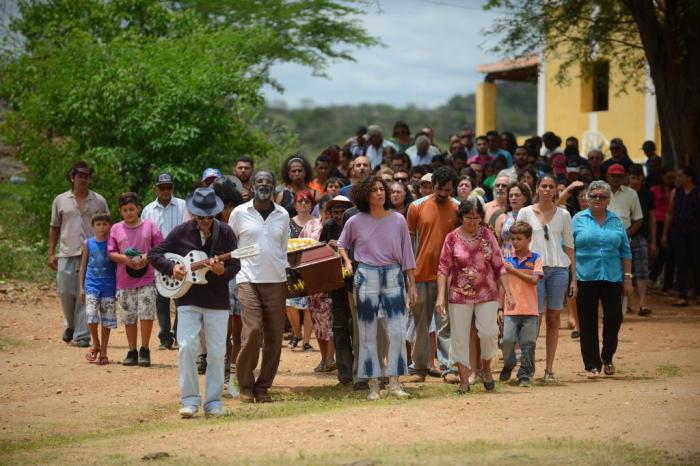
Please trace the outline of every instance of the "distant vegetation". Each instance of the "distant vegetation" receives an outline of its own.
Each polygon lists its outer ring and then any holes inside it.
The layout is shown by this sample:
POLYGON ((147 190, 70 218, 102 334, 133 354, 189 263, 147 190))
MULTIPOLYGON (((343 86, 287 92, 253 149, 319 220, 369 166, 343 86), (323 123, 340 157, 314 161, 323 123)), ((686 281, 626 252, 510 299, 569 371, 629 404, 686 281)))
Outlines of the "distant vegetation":
MULTIPOLYGON (((351 135, 358 125, 379 124, 385 131, 386 136, 390 136, 395 121, 400 120, 406 121, 414 133, 427 124, 435 130, 438 142, 445 146, 449 136, 465 125, 475 127, 475 94, 453 96, 445 104, 433 109, 410 106, 399 108, 381 104, 340 105, 325 107, 311 106, 295 109, 290 109, 272 103, 268 110, 269 116, 300 135, 301 151, 314 158, 328 144, 340 144, 351 135)), ((527 83, 499 83, 497 99, 497 125, 499 130, 508 130, 517 135, 531 135, 536 133, 536 85, 527 83)))

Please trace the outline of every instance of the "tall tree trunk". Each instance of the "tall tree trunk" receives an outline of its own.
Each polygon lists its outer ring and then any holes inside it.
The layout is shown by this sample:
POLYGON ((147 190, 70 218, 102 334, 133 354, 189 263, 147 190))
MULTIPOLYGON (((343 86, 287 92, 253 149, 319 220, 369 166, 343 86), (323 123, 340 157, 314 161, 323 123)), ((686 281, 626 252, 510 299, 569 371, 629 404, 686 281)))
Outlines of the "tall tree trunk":
POLYGON ((700 32, 697 27, 700 22, 700 5, 696 2, 687 2, 683 0, 667 0, 661 3, 664 9, 662 13, 658 11, 652 0, 627 0, 626 3, 638 27, 640 36, 649 65, 651 77, 655 87, 659 120, 663 136, 669 140, 663 140, 665 162, 677 167, 690 165, 694 167, 697 178, 700 182, 700 79, 700 32))

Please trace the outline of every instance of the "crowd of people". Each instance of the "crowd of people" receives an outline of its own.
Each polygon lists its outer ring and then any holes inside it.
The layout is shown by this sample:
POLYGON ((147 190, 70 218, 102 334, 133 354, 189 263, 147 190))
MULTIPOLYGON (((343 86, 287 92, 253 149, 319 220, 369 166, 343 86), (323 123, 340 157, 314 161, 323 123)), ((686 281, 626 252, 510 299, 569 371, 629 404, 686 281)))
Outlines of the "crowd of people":
POLYGON ((335 372, 339 383, 368 391, 367 400, 377 400, 385 393, 398 398, 409 398, 402 384, 423 382, 432 375, 457 384, 460 395, 480 381, 488 392, 495 389, 493 362, 502 351, 503 363, 498 379, 507 382, 518 364, 517 384, 527 388, 535 375, 535 344, 542 327, 546 328, 544 383, 556 382, 555 367, 561 312, 568 307, 570 338, 579 339, 583 366, 588 378, 614 375, 618 335, 626 311, 650 317, 647 289, 668 295, 677 290, 672 306, 689 306, 692 282, 700 304, 700 193, 691 168, 665 168, 652 140, 644 142, 645 163, 634 164, 621 138, 609 141, 610 157, 597 147, 582 155, 576 137, 562 138, 551 132, 529 138, 520 146, 512 133, 491 131, 477 138, 469 126, 450 137, 446 151, 437 146, 431 127, 412 135, 407 123, 397 122, 389 139, 378 126, 361 127, 341 146, 329 146, 311 163, 298 153, 283 160, 278 181, 274 171, 256 168, 253 158, 239 156, 226 176, 216 168, 205 169, 199 182, 184 200, 174 196, 175 181, 169 172, 158 173, 153 186, 154 199, 143 208, 138 195, 129 191, 118 196, 120 222, 113 221, 104 198, 90 189, 92 167, 77 161, 67 175, 72 188, 56 197, 52 206, 48 263, 56 272, 66 326, 62 340, 88 349, 85 358, 96 365, 109 364, 108 339, 117 322, 117 308, 130 346, 123 366, 151 366, 150 341, 154 319, 159 321, 159 350, 179 349, 180 416, 193 417, 202 406, 207 417, 224 415, 222 396, 226 392, 245 402, 268 402, 286 337, 291 351, 315 351, 310 337, 314 331, 321 358, 314 372, 335 372), (311 296, 288 298, 288 239, 309 238, 327 243, 339 253, 347 277, 341 288, 311 296), (156 274, 196 283, 174 301, 156 290, 156 274), (187 258, 191 251, 202 251, 207 279, 198 284, 186 261, 172 261, 172 254, 187 258), (206 374, 204 399, 200 395, 197 372, 206 374), (603 310, 602 349, 599 340, 599 304, 603 310))

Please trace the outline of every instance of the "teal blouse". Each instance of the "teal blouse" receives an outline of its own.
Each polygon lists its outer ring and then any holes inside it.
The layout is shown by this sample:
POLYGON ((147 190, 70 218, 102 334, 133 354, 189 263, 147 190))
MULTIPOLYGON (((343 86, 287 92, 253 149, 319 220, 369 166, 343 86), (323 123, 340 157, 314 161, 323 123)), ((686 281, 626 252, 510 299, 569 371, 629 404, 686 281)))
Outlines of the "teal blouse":
POLYGON ((631 259, 632 255, 625 228, 619 217, 610 210, 606 210, 606 218, 603 225, 598 224, 588 209, 575 214, 572 222, 575 251, 577 280, 584 281, 600 281, 623 282, 623 268, 621 259, 631 259))

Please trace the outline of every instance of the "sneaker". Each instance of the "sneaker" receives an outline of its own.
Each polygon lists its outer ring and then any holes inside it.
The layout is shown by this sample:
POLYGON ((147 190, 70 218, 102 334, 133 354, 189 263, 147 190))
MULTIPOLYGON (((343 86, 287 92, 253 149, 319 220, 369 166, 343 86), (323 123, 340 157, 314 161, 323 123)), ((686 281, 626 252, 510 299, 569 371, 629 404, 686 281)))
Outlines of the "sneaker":
POLYGON ((218 418, 230 415, 229 411, 222 407, 211 408, 210 410, 205 412, 205 417, 208 418, 218 418))
POLYGON ((411 397, 408 393, 404 391, 400 384, 398 376, 389 377, 388 393, 393 396, 400 399, 405 399, 411 397))
POLYGON ((571 339, 579 339, 580 337, 580 331, 574 330, 570 333, 571 339))
POLYGON ((557 383, 557 380, 553 372, 549 372, 545 370, 544 382, 547 383, 557 383))
POLYGON ((519 386, 522 387, 528 387, 530 386, 530 382, 529 378, 525 377, 523 377, 519 379, 519 386))
POLYGON ((294 349, 298 346, 299 340, 299 338, 295 336, 292 336, 288 345, 289 348, 293 350, 294 349))
POLYGON ((142 367, 150 367, 151 363, 150 358, 150 350, 149 348, 141 347, 138 354, 138 365, 142 367))
POLYGON ((138 363, 138 351, 135 349, 131 350, 129 350, 126 357, 122 362, 123 367, 124 366, 136 366, 138 363))
POLYGON ((615 366, 611 363, 609 364, 604 364, 604 366, 603 371, 605 375, 610 376, 614 375, 616 371, 616 370, 615 366))
POLYGON ((80 348, 85 348, 90 347, 90 340, 79 340, 77 341, 76 341, 75 345, 80 348))
POLYGON ((185 406, 179 409, 179 411, 180 416, 184 419, 188 419, 194 417, 195 415, 198 411, 198 407, 194 406, 185 406))
POLYGON ((204 354, 200 354, 197 358, 197 362, 196 360, 198 374, 202 375, 206 373, 207 363, 207 357, 206 353, 204 354))
POLYGON ((380 387, 378 379, 374 378, 375 379, 370 379, 368 383, 369 391, 368 395, 365 397, 369 401, 376 401, 381 399, 380 391, 380 387))
POLYGON ((73 339, 74 329, 70 328, 66 328, 62 336, 62 339, 64 342, 69 344, 72 340, 73 339))
POLYGON ((308 343, 304 343, 303 346, 303 351, 306 352, 313 352, 314 350, 314 348, 308 343))
POLYGON ((586 371, 586 375, 588 379, 595 379, 597 378, 599 374, 597 369, 591 369, 590 371, 586 371))
POLYGON ((161 350, 171 350, 173 347, 173 340, 167 340, 162 342, 161 342, 158 349, 161 350))
POLYGON ((505 367, 501 370, 499 377, 500 382, 505 382, 511 379, 512 369, 509 369, 505 367))

